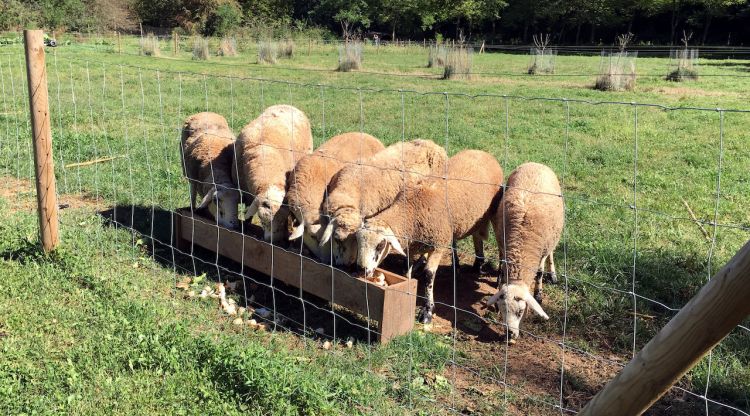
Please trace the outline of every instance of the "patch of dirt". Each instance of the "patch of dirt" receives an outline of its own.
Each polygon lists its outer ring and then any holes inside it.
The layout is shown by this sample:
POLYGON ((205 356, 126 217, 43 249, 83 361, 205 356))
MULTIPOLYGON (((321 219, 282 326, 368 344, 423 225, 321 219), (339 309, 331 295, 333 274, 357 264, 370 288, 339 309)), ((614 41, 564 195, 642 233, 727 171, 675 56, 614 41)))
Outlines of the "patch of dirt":
MULTIPOLYGON (((36 192, 35 183, 25 179, 4 176, 0 178, 2 185, 0 188, 0 199, 4 199, 8 201, 8 208, 10 212, 32 212, 37 209, 36 192)), ((103 202, 90 195, 72 194, 58 194, 58 206, 62 209, 84 209, 101 210, 104 206, 103 202)))
POLYGON ((725 91, 711 91, 700 89, 684 87, 656 87, 652 88, 646 88, 642 90, 645 92, 652 92, 669 95, 690 97, 694 97, 698 96, 703 97, 739 97, 740 93, 725 91))
MULTIPOLYGON (((488 313, 482 309, 484 300, 496 291, 494 276, 478 276, 470 268, 474 256, 464 255, 461 259, 461 270, 456 279, 456 308, 449 306, 454 303, 452 267, 440 267, 435 285, 436 308, 431 331, 437 333, 451 335, 456 320, 458 330, 455 335, 457 349, 462 357, 457 359, 458 365, 447 368, 443 376, 452 381, 459 392, 456 407, 465 413, 478 414, 494 414, 505 406, 510 414, 529 415, 561 414, 557 404, 577 412, 617 374, 631 357, 614 354, 608 350, 585 352, 562 347, 560 334, 544 331, 540 326, 533 329, 534 336, 524 332, 514 345, 506 345, 503 326, 493 319, 485 321, 475 315, 483 317, 488 313)), ((650 415, 704 415, 705 411, 703 402, 676 389, 672 389, 645 414, 650 415)), ((443 266, 450 266, 450 258, 443 260, 443 266)), ((568 333, 568 342, 573 341, 568 333)), ((714 409, 721 415, 721 409, 714 409)))

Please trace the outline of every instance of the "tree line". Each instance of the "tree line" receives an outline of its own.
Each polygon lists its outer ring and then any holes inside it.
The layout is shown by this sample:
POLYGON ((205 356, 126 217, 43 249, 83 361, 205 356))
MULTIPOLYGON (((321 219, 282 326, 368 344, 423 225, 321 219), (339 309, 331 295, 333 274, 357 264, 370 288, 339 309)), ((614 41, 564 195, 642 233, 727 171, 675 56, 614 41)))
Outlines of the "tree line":
POLYGON ((259 31, 325 29, 331 36, 412 39, 433 38, 479 40, 497 43, 529 43, 534 33, 549 33, 554 44, 611 44, 617 34, 632 32, 637 43, 676 44, 684 32, 693 32, 693 43, 741 45, 750 42, 750 0, 419 0, 90 0, 3 0, 0 4, 0 29, 9 30, 33 26, 81 31, 134 30, 139 24, 160 28, 179 28, 185 32, 212 35, 223 35, 244 28, 253 28, 259 31))

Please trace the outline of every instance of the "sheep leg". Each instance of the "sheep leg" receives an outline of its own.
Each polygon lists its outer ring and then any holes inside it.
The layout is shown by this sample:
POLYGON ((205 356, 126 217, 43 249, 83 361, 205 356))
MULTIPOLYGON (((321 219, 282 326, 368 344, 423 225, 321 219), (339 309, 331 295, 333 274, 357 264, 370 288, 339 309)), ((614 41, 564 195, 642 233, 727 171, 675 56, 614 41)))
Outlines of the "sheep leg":
POLYGON ((190 195, 190 203, 191 211, 195 211, 195 203, 197 195, 197 191, 195 183, 191 180, 189 181, 190 195))
POLYGON ((472 236, 475 254, 475 259, 472 268, 475 272, 481 275, 487 274, 487 270, 483 270, 483 266, 486 264, 486 260, 484 256, 484 250, 483 239, 480 235, 474 234, 472 236))
POLYGON ((544 265, 548 257, 546 256, 542 258, 540 263, 539 268, 535 276, 534 283, 534 297, 536 301, 540 304, 542 303, 543 283, 544 269, 544 265))
POLYGON ((546 280, 552 283, 556 284, 558 281, 555 268, 553 256, 553 252, 550 252, 547 258, 547 271, 544 276, 546 280))
POLYGON ((445 249, 440 249, 430 253, 426 265, 426 269, 421 279, 425 288, 425 303, 419 315, 419 321, 424 324, 428 324, 432 322, 433 314, 435 305, 434 300, 434 283, 436 272, 445 249))

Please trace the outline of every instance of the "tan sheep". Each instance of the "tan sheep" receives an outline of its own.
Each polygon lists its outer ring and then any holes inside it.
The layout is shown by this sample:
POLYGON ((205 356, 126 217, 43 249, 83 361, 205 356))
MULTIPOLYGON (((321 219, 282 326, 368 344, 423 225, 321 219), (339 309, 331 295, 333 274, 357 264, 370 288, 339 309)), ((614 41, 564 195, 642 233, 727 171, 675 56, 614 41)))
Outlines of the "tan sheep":
POLYGON ((239 188, 255 200, 246 209, 245 219, 248 219, 257 214, 264 231, 264 237, 267 241, 286 242, 288 209, 282 207, 284 199, 288 175, 302 157, 312 151, 313 143, 310 123, 306 115, 296 108, 288 105, 275 105, 268 108, 257 118, 244 127, 238 136, 235 148, 237 167, 233 174, 238 175, 239 188))
POLYGON ((316 256, 322 260, 330 259, 330 249, 328 244, 324 248, 319 245, 321 226, 321 206, 325 197, 326 189, 333 176, 345 165, 356 163, 377 153, 385 148, 378 139, 368 134, 360 132, 350 132, 338 135, 331 138, 312 153, 303 157, 289 176, 287 194, 287 204, 297 224, 289 238, 291 241, 302 236, 305 246, 316 256))
POLYGON ((183 124, 181 142, 183 171, 190 184, 190 206, 195 209, 208 209, 220 225, 235 229, 238 225, 238 206, 240 198, 236 183, 232 178, 231 172, 233 159, 233 153, 234 135, 224 117, 218 114, 210 112, 203 112, 189 116, 183 124), (196 196, 203 196, 199 206, 195 207, 196 196))
POLYGON ((547 166, 536 163, 525 163, 520 166, 509 176, 502 201, 496 213, 495 232, 502 262, 499 280, 502 284, 497 293, 490 298, 486 305, 497 304, 506 325, 508 335, 511 339, 519 337, 520 323, 528 306, 545 320, 549 318, 540 305, 545 262, 555 282, 556 280, 553 253, 560 239, 564 224, 564 204, 559 183, 555 173, 547 166), (529 290, 534 285, 534 296, 529 290))
POLYGON ((447 179, 435 178, 407 188, 389 208, 366 220, 364 225, 356 234, 358 249, 357 263, 369 278, 391 249, 405 256, 404 247, 408 247, 410 256, 426 254, 427 259, 423 281, 426 296, 425 303, 419 318, 422 323, 431 323, 434 307, 433 285, 436 271, 444 254, 449 253, 457 241, 472 236, 475 250, 475 268, 479 267, 484 256, 483 241, 487 239, 489 225, 500 199, 503 180, 502 168, 491 154, 476 150, 464 150, 447 160, 447 179))
POLYGON ((330 182, 328 194, 323 206, 323 213, 329 217, 320 240, 321 246, 332 240, 331 248, 335 265, 348 266, 355 263, 357 242, 354 234, 361 226, 364 219, 368 218, 389 207, 407 184, 421 181, 433 176, 443 176, 447 156, 444 149, 431 141, 418 139, 408 142, 401 142, 393 145, 365 160, 359 165, 350 165, 341 169, 330 182))

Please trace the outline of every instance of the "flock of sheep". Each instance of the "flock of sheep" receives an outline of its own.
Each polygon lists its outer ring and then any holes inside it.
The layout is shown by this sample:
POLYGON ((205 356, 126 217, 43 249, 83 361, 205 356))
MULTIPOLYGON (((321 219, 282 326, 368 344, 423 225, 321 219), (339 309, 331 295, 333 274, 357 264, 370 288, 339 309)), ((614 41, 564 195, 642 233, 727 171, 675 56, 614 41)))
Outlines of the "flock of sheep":
POLYGON ((408 275, 418 275, 425 291, 425 301, 418 319, 425 324, 431 322, 434 308, 433 288, 436 271, 444 255, 451 252, 455 255, 456 241, 472 236, 475 252, 474 268, 478 271, 484 262, 483 241, 487 240, 492 223, 500 252, 501 263, 497 291, 486 304, 496 304, 503 317, 509 339, 518 338, 521 321, 528 307, 543 319, 549 319, 541 306, 543 277, 556 281, 553 254, 562 233, 564 213, 559 183, 552 169, 537 163, 524 163, 512 172, 504 185, 503 169, 492 155, 478 150, 464 150, 449 158, 443 148, 428 140, 418 139, 385 147, 377 138, 363 132, 350 132, 333 137, 314 151, 310 122, 303 112, 289 105, 273 105, 244 127, 236 139, 223 116, 205 111, 188 117, 183 126, 181 143, 184 172, 190 183, 191 208, 208 210, 222 227, 239 228, 241 222, 257 216, 268 242, 282 244, 301 238, 307 250, 319 259, 341 267, 354 266, 370 281, 386 284, 376 268, 390 252, 395 252, 410 258, 408 275), (240 203, 247 207, 244 213, 240 212, 240 203), (196 197, 202 198, 196 207, 196 197))

